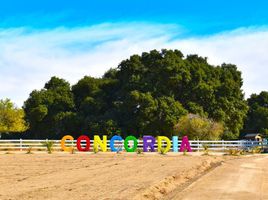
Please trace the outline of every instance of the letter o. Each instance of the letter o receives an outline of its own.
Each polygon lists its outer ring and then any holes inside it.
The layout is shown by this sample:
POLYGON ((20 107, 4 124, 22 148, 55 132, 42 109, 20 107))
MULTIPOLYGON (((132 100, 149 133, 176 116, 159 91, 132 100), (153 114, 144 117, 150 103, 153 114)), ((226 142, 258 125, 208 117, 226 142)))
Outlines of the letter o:
POLYGON ((138 143, 137 138, 134 136, 128 136, 124 141, 124 147, 127 152, 135 152, 136 148, 137 150, 138 143), (133 140, 134 143, 133 147, 129 148, 128 146, 128 142, 129 140, 133 140))
POLYGON ((90 149, 90 141, 89 137, 85 135, 80 135, 82 136, 78 137, 77 142, 77 149, 80 151, 89 151, 90 149), (86 146, 84 147, 81 146, 81 141, 84 140, 86 141, 86 146))

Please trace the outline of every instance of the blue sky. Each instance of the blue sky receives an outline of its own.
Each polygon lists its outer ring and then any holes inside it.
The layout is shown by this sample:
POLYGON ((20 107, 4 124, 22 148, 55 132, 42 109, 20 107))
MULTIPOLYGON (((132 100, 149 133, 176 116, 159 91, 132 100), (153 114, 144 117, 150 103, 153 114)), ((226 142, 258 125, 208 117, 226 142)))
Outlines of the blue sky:
POLYGON ((209 58, 209 62, 216 65, 226 62, 235 63, 243 73, 244 83, 243 89, 247 97, 252 93, 267 89, 268 83, 267 57, 268 47, 268 2, 257 0, 253 1, 207 0, 202 1, 192 0, 177 1, 139 0, 132 1, 122 0, 100 0, 96 1, 76 0, 48 0, 44 1, 24 0, 1 1, 0 8, 0 98, 10 98, 20 107, 33 89, 40 89, 49 78, 54 75, 64 78, 73 84, 85 75, 100 76, 111 67, 116 67, 120 61, 135 53, 164 48, 179 49, 185 54, 191 54, 196 53, 209 58))
POLYGON ((191 34, 210 34, 225 30, 231 30, 240 27, 266 25, 268 21, 268 16, 267 12, 268 2, 263 0, 256 0, 252 1, 246 0, 216 0, 205 0, 201 1, 195 0, 167 0, 163 1, 157 0, 133 0, 129 1, 125 0, 97 0, 93 1, 85 0, 47 0, 43 1, 29 0, 7 0, 1 2, 0 11, 1 27, 15 27, 26 26, 38 28, 51 28, 61 26, 72 27, 81 26, 85 26, 102 23, 113 22, 143 21, 157 23, 174 23, 184 27, 191 34))

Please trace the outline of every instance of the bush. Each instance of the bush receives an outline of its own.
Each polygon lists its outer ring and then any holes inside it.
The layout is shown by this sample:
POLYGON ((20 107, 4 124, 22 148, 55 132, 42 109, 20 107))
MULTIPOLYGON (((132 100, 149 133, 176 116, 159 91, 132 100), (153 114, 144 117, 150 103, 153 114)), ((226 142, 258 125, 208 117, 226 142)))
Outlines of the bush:
POLYGON ((195 139, 204 140, 219 140, 223 134, 224 128, 222 124, 214 121, 213 120, 197 115, 189 114, 179 119, 181 120, 176 124, 174 128, 174 132, 178 134, 180 136, 187 135, 190 140, 197 140, 195 139))
POLYGON ((244 151, 237 149, 229 149, 229 155, 235 156, 242 155, 243 155, 244 151), (241 154, 241 152, 242 152, 242 153, 241 154))
POLYGON ((256 147, 253 147, 248 151, 253 154, 257 153, 261 153, 262 151, 262 147, 258 146, 254 146, 256 147))
POLYGON ((47 148, 48 153, 51 154, 53 150, 54 142, 52 141, 47 141, 42 144, 47 148))
POLYGON ((28 147, 26 154, 32 154, 32 147, 28 147))
POLYGON ((161 148, 159 153, 162 155, 166 155, 165 149, 161 148))
POLYGON ((72 148, 70 152, 71 154, 75 154, 75 148, 72 148))
POLYGON ((143 153, 142 149, 138 148, 136 151, 137 154, 142 154, 143 153))
POLYGON ((204 155, 209 155, 209 146, 206 144, 201 145, 203 146, 204 151, 204 155))
POLYGON ((98 152, 98 148, 97 147, 93 147, 93 151, 96 155, 98 152))

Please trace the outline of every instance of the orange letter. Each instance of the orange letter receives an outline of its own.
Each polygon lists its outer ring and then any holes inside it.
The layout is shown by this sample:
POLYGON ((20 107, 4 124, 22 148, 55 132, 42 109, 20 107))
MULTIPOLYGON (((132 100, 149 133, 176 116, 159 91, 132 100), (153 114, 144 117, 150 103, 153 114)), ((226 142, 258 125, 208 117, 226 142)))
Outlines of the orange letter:
POLYGON ((61 140, 61 147, 63 151, 67 152, 71 152, 73 149, 72 145, 71 147, 66 147, 65 144, 66 140, 74 140, 74 139, 71 135, 68 135, 64 136, 61 140))

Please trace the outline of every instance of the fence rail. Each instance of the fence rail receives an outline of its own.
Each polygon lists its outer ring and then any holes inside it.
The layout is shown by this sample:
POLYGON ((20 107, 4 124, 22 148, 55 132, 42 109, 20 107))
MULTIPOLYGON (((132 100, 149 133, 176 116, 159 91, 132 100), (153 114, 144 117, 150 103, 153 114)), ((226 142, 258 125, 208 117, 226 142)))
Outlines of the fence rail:
MULTIPOLYGON (((226 141, 222 140, 218 141, 209 141, 189 140, 190 144, 193 151, 200 151, 204 150, 204 145, 208 146, 209 150, 212 151, 218 151, 220 152, 225 151, 229 149, 246 149, 258 146, 261 146, 266 145, 261 142, 257 141, 240 140, 232 141, 226 141)), ((33 150, 40 150, 38 151, 46 150, 44 143, 48 141, 53 141, 54 145, 53 144, 53 149, 56 151, 61 151, 61 140, 28 140, 21 139, 17 140, 0 140, 0 151, 24 151, 29 149, 30 148, 33 150)), ((76 140, 66 140, 66 146, 76 146, 76 140)), ((114 147, 122 147, 123 150, 124 148, 123 141, 116 141, 114 145, 116 146, 114 147)), ((138 140, 138 148, 142 148, 143 144, 143 140, 138 140)), ((107 149, 110 150, 110 142, 111 141, 107 140, 107 149)), ((90 148, 92 152, 93 143, 93 140, 90 140, 90 148)), ((82 141, 81 146, 85 146, 85 142, 82 141)), ((180 146, 181 142, 182 141, 178 141, 178 146, 180 146)), ((133 145, 130 140, 129 145, 133 145)), ((157 144, 154 144, 155 148, 157 148, 157 144)), ((167 144, 163 143, 163 147, 167 144)), ((172 140, 171 142, 171 143, 173 147, 172 140)))

